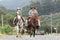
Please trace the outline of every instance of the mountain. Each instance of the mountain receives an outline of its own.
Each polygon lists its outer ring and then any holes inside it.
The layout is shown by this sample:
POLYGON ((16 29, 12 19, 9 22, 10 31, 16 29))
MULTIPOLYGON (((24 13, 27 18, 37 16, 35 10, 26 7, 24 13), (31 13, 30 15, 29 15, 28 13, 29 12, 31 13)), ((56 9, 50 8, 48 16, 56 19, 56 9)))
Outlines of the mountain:
POLYGON ((8 9, 16 9, 18 7, 22 8, 23 7, 29 4, 29 0, 0 0, 0 4, 7 8, 8 9))

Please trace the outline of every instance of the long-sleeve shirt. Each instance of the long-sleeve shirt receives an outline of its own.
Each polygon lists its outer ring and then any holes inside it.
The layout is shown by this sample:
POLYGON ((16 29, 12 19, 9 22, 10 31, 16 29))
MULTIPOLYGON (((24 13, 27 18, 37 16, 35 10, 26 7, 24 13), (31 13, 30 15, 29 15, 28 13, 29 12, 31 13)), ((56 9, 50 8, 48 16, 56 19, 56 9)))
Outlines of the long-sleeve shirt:
POLYGON ((37 10, 30 10, 28 14, 28 15, 33 14, 37 14, 38 16, 38 14, 37 10))

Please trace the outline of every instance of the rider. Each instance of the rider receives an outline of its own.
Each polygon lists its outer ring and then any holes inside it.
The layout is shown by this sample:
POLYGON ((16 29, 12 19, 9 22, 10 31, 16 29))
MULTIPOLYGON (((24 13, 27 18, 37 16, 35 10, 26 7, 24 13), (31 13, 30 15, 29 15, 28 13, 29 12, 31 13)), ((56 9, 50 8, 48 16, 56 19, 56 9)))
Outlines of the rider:
POLYGON ((40 22, 39 15, 35 7, 33 6, 32 5, 31 9, 28 14, 29 15, 28 18, 29 19, 35 16, 35 14, 38 20, 38 26, 40 26, 40 22))

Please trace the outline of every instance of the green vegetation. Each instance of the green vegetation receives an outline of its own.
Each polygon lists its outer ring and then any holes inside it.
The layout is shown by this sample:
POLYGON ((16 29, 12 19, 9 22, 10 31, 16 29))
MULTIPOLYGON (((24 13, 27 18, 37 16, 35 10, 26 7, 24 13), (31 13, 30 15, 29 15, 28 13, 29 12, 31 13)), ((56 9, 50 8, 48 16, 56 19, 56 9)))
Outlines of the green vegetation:
POLYGON ((13 28, 9 25, 6 24, 3 28, 2 26, 2 33, 8 34, 12 34, 13 28))

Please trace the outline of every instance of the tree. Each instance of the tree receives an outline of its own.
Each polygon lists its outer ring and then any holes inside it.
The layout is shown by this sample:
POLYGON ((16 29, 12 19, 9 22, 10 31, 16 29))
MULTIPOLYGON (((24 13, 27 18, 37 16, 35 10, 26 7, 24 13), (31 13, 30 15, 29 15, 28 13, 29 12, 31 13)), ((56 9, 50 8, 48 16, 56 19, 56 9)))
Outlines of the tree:
POLYGON ((4 13, 1 9, 0 11, 2 23, 2 28, 3 26, 3 13, 4 13))
POLYGON ((6 11, 5 7, 0 7, 0 13, 2 25, 2 28, 4 23, 3 22, 3 17, 5 14, 5 9, 6 11))

